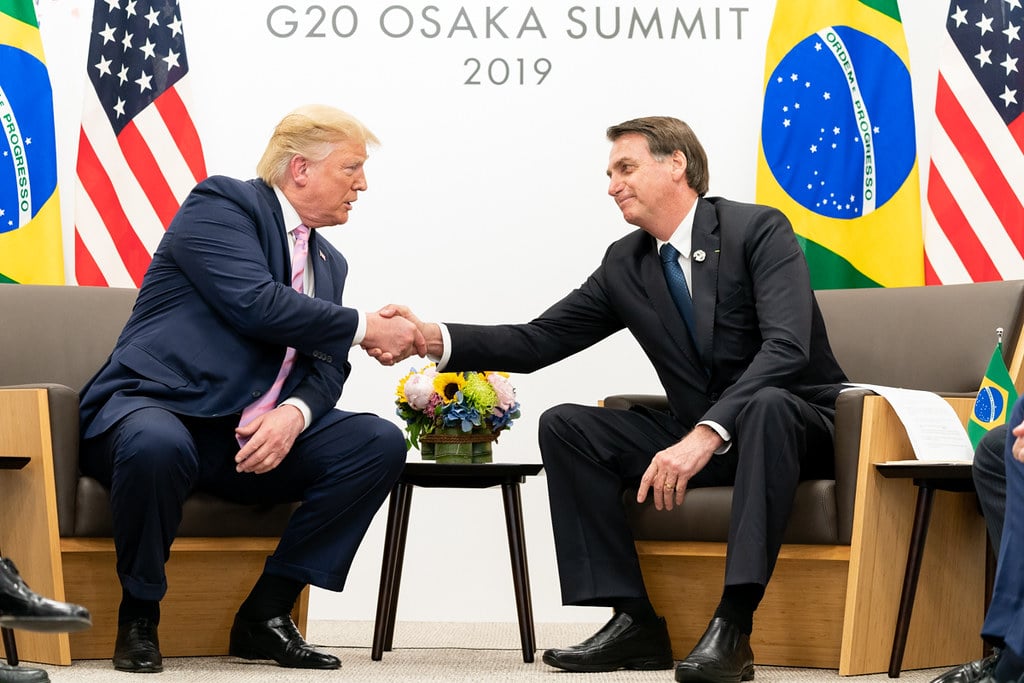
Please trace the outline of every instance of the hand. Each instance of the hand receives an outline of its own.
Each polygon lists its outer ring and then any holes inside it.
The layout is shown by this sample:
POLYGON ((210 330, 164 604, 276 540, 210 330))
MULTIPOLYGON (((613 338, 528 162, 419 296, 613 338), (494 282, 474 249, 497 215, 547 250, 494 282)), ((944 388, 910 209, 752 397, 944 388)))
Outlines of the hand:
POLYGON ((417 325, 418 321, 407 308, 401 306, 414 320, 395 314, 394 307, 386 307, 377 313, 367 313, 367 329, 361 346, 370 356, 375 358, 383 365, 392 365, 414 354, 421 356, 427 353, 427 345, 422 333, 417 325))
POLYGON ((1024 421, 1012 430, 1012 433, 1016 438, 1012 446, 1012 456, 1017 460, 1024 463, 1024 421))
POLYGON ((236 437, 247 440, 245 444, 235 456, 236 471, 260 474, 270 471, 278 466, 288 454, 304 425, 304 418, 297 407, 285 403, 255 419, 243 427, 236 428, 236 437))
MULTIPOLYGON (((378 310, 377 315, 387 319, 398 317, 404 318, 415 325, 425 340, 425 350, 418 355, 429 355, 440 357, 444 350, 440 327, 435 323, 426 323, 422 321, 406 306, 394 304, 390 304, 378 310)), ((386 364, 387 356, 382 349, 369 346, 364 340, 362 346, 370 356, 378 359, 382 364, 386 364)))
POLYGON ((719 434, 707 426, 699 425, 681 441, 655 454, 640 483, 637 496, 637 503, 643 503, 646 499, 649 488, 652 492, 656 510, 669 509, 682 504, 689 480, 703 469, 714 453, 724 442, 719 434))

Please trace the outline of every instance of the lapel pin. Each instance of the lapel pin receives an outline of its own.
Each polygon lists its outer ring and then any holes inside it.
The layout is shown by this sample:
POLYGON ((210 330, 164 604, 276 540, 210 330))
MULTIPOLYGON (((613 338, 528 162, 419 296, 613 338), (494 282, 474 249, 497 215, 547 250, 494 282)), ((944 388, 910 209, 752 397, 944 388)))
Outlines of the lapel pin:
POLYGON ((326 257, 323 251, 321 250, 318 251, 321 260, 326 261, 326 257))
POLYGON ((695 262, 703 262, 706 258, 706 254, 704 250, 697 250, 693 253, 692 257, 695 262))

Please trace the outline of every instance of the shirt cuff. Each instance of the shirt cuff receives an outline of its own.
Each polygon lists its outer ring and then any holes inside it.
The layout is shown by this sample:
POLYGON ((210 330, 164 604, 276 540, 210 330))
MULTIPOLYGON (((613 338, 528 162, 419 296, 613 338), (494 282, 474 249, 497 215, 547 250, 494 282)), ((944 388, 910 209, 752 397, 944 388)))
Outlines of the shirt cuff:
POLYGON ((443 351, 439 357, 432 354, 427 354, 429 359, 436 362, 438 371, 443 371, 450 358, 451 352, 451 340, 450 333, 447 327, 444 323, 438 323, 439 329, 442 337, 443 351))
POLYGON ((303 431, 310 425, 312 417, 310 408, 303 400, 293 397, 284 400, 278 405, 291 405, 297 408, 302 415, 304 420, 303 431))
POLYGON ((732 447, 731 434, 723 426, 713 421, 707 420, 698 423, 698 425, 704 425, 715 431, 726 442, 721 446, 715 450, 715 454, 722 454, 728 451, 732 447))
POLYGON ((353 347, 360 345, 365 337, 367 326, 366 314, 364 314, 357 316, 357 327, 351 345, 353 347))

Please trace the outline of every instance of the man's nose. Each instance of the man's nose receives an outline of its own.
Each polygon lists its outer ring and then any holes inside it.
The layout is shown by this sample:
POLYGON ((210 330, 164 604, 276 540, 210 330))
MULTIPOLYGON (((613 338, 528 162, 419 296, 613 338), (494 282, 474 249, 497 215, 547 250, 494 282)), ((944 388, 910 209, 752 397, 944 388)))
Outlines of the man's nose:
POLYGON ((622 189, 622 185, 621 181, 613 176, 609 176, 608 194, 613 197, 622 189))

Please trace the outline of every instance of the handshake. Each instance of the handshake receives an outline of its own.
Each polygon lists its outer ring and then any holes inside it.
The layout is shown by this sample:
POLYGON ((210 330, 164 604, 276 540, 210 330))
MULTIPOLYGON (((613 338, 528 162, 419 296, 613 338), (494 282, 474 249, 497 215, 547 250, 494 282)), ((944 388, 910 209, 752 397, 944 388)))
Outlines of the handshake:
POLYGON ((443 351, 443 343, 439 326, 435 323, 425 323, 417 318, 408 307, 394 304, 390 304, 375 312, 367 314, 367 324, 366 333, 360 345, 370 356, 376 359, 383 365, 393 365, 414 354, 421 356, 429 355, 440 356, 443 351))

